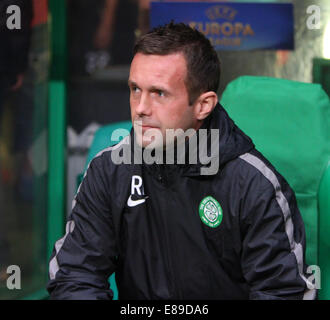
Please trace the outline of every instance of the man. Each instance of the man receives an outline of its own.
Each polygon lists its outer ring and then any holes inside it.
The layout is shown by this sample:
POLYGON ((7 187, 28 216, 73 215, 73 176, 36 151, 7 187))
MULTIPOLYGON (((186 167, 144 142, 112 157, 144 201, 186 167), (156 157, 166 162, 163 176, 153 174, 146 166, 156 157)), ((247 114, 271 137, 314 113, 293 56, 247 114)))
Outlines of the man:
POLYGON ((47 287, 52 299, 111 299, 112 293, 108 286, 108 277, 115 271, 120 299, 314 299, 315 291, 306 278, 304 257, 305 243, 304 227, 293 192, 285 180, 255 148, 251 140, 237 127, 218 103, 216 92, 219 84, 220 66, 217 55, 210 43, 202 34, 183 24, 170 24, 155 29, 141 38, 136 44, 129 79, 131 112, 134 130, 117 145, 104 150, 92 160, 74 201, 71 215, 67 223, 65 236, 56 243, 50 262, 50 281, 47 287), (200 158, 196 163, 179 162, 177 156, 173 164, 146 163, 144 158, 143 163, 115 164, 113 154, 125 153, 128 145, 135 155, 138 144, 145 152, 154 143, 154 153, 163 146, 166 152, 174 145, 183 146, 177 140, 171 145, 165 137, 169 129, 196 130, 195 134, 187 135, 185 159, 194 147, 188 144, 202 129, 207 131, 207 141, 199 138, 197 146, 198 151, 218 140, 218 152, 210 152, 209 164, 200 158), (218 170, 203 174, 215 157, 218 161, 218 170), (214 130, 218 133, 215 139, 211 137, 214 130))

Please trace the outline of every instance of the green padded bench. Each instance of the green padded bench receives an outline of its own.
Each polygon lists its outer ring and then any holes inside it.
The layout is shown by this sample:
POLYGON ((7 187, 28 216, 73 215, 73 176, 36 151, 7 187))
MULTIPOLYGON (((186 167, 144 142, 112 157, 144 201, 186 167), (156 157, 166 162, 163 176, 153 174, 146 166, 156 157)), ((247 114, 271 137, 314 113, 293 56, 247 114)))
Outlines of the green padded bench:
POLYGON ((242 76, 228 84, 221 98, 221 103, 235 123, 248 135, 252 138, 258 150, 262 152, 285 178, 296 193, 297 202, 305 224, 307 246, 306 251, 306 264, 319 266, 321 273, 321 288, 319 292, 319 299, 330 299, 330 105, 329 98, 320 85, 266 77, 242 76))

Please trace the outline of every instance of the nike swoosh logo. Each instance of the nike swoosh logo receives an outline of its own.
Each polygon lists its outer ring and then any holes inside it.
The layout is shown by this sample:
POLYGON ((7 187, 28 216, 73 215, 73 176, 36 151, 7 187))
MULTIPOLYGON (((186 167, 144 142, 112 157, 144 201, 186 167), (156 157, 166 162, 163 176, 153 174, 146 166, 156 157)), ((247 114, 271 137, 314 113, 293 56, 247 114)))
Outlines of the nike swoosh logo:
POLYGON ((127 201, 127 205, 130 207, 132 207, 136 206, 145 202, 145 201, 148 197, 147 195, 145 198, 137 200, 133 200, 131 199, 132 195, 131 194, 127 201))

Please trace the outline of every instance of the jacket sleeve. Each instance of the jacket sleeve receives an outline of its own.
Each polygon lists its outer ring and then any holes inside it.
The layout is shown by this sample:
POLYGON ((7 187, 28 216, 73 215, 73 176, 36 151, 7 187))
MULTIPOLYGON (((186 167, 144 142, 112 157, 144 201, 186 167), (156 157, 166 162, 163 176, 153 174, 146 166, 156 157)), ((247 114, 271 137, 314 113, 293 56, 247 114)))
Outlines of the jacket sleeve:
POLYGON ((73 203, 73 208, 70 216, 67 222, 65 235, 55 243, 49 266, 49 280, 47 288, 51 299, 72 299, 77 300, 112 299, 113 294, 109 287, 108 277, 115 271, 117 251, 110 208, 109 188, 102 162, 102 155, 100 157, 93 159, 83 180, 73 203))
POLYGON ((305 252, 305 234, 304 225, 296 201, 294 193, 282 176, 265 167, 267 171, 263 173, 258 172, 250 182, 244 198, 243 213, 243 221, 241 227, 243 241, 241 259, 241 265, 244 276, 250 287, 250 299, 256 300, 283 299, 315 299, 316 291, 306 275, 305 252))

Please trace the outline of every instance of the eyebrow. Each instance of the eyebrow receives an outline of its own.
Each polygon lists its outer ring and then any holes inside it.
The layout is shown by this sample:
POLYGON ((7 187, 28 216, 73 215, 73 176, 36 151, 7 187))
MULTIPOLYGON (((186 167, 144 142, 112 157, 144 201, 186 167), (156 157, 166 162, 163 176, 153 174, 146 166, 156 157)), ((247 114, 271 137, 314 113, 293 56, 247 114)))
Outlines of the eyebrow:
MULTIPOLYGON (((152 86, 147 89, 150 91, 162 91, 166 93, 170 92, 165 87, 159 86, 152 86)), ((139 88, 138 84, 136 82, 129 80, 128 81, 128 85, 129 87, 134 86, 138 87, 139 88)))
POLYGON ((128 86, 137 86, 137 85, 134 81, 128 80, 128 86))

